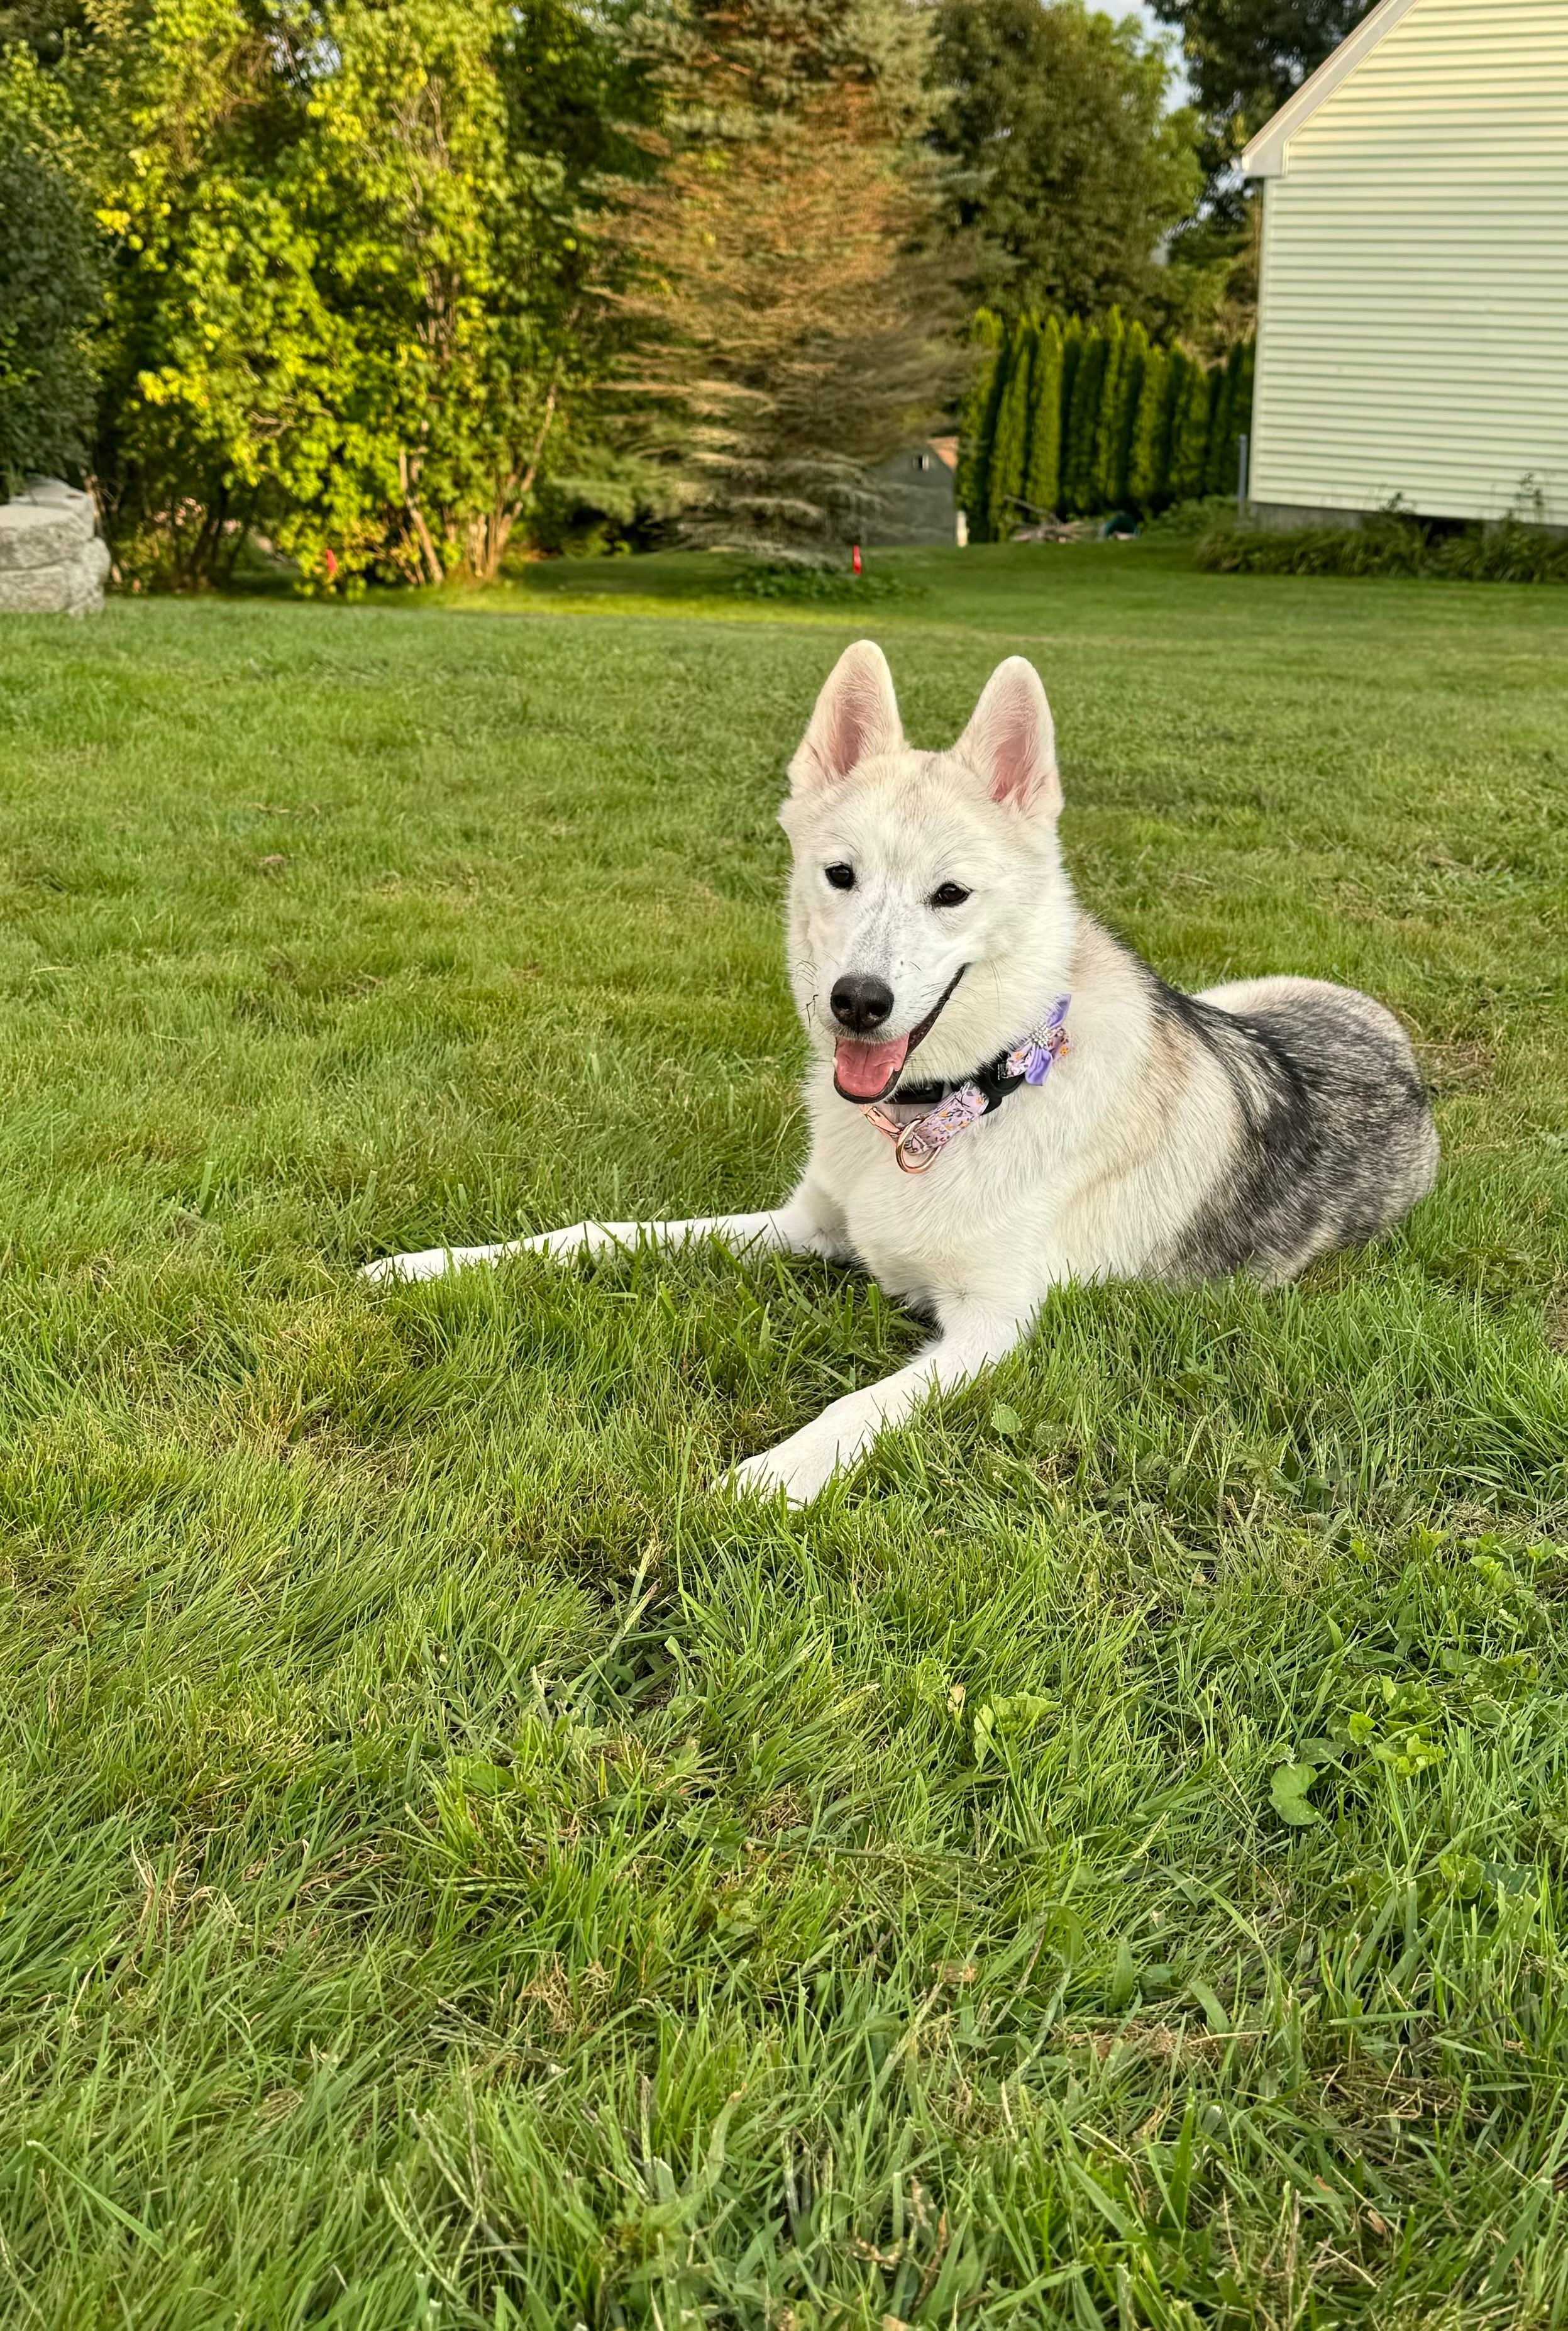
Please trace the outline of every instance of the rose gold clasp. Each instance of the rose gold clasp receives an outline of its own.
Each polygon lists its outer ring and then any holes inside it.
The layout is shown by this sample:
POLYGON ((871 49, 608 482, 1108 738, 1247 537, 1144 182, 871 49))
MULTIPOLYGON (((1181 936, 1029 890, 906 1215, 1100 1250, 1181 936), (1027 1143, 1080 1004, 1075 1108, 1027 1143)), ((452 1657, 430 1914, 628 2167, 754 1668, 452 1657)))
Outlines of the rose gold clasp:
POLYGON ((941 1147, 927 1141, 916 1141, 914 1137, 923 1133, 920 1120, 904 1129, 895 1146, 895 1160, 900 1170, 908 1175, 920 1175, 929 1170, 941 1154, 941 1147))

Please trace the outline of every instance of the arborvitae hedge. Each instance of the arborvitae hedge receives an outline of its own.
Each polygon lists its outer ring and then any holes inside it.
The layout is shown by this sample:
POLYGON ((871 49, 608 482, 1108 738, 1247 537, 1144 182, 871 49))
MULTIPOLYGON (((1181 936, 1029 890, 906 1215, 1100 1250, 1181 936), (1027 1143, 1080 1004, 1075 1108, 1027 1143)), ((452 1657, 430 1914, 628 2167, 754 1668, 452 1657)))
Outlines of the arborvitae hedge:
POLYGON ((979 309, 973 321, 970 337, 977 353, 970 386, 960 412, 960 448, 955 480, 956 505, 970 515, 972 523, 986 508, 987 471, 997 405, 1004 379, 1003 352, 1008 334, 1001 319, 990 310, 979 309))
POLYGON ((1031 425, 1023 497, 1029 516, 1042 516, 1055 510, 1060 496, 1062 423, 1062 389, 1065 357, 1064 337, 1059 318, 1051 314, 1039 330, 1032 359, 1031 425))
POLYGON ((1176 501, 1237 490, 1240 437, 1250 430, 1254 352, 1251 343, 1238 345, 1222 363, 1207 370, 1181 348, 1152 346, 1141 324, 1127 325, 1115 309, 1099 324, 1025 315, 1009 329, 985 310, 976 319, 973 334, 984 355, 963 414, 956 493, 976 539, 1006 539, 1023 519, 1050 513, 1079 517, 1129 509, 1147 517, 1176 501))
POLYGON ((1171 438, 1164 490, 1171 502, 1200 498, 1203 492, 1212 399, 1211 377, 1196 361, 1177 349, 1172 357, 1180 378, 1174 404, 1171 438))
POLYGON ((987 470, 986 528, 988 538, 1005 540, 1021 519, 1019 504, 1022 496, 1028 452, 1031 383, 1033 356, 1040 334, 1034 318, 1026 316, 1013 331, 1007 348, 1005 377, 1000 397, 987 470))

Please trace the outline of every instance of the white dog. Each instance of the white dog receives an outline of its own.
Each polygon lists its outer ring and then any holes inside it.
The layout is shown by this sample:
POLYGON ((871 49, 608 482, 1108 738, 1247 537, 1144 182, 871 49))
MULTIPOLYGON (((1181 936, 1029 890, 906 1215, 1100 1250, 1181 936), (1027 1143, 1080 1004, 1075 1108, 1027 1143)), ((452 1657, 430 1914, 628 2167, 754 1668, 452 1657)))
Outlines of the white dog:
POLYGON ((587 1223, 499 1245, 394 1256, 367 1266, 369 1277, 418 1279, 528 1251, 560 1257, 711 1235, 737 1251, 797 1251, 860 1264, 889 1291, 935 1315, 940 1334, 914 1363, 834 1403, 790 1439, 738 1466, 730 1485, 805 1502, 931 1392, 964 1384, 1020 1344, 1050 1289, 1067 1281, 1135 1277, 1188 1282, 1244 1268, 1278 1281, 1331 1248, 1368 1238, 1395 1223, 1431 1185, 1438 1146, 1426 1097, 1404 1031, 1367 996, 1305 978, 1265 977, 1190 997, 1175 993, 1078 906, 1058 848, 1059 785, 1051 716, 1037 673, 1019 657, 998 667, 958 743, 934 754, 907 745, 883 653, 863 642, 846 651, 824 686, 792 768, 783 821, 794 848, 788 933, 793 985, 815 1058, 808 1078, 811 1156, 795 1193, 774 1210, 669 1223, 587 1223))

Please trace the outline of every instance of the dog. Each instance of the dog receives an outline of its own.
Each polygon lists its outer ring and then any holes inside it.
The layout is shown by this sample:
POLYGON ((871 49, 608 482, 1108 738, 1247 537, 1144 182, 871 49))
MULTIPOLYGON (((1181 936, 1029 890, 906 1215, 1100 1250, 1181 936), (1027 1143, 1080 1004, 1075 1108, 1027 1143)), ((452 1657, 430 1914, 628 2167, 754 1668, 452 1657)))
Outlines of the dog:
POLYGON ((795 1192, 774 1209, 667 1223, 585 1223, 498 1245, 390 1256, 366 1266, 370 1278, 414 1280, 527 1251, 564 1258, 623 1246, 714 1238, 740 1253, 784 1251, 860 1265, 890 1294, 935 1318, 937 1337, 911 1364, 838 1400, 789 1439, 736 1466, 727 1486, 806 1504, 929 1394, 965 1384, 1020 1345, 1050 1290, 1069 1281, 1135 1278, 1180 1285, 1243 1271, 1278 1284, 1328 1251, 1370 1240, 1398 1223, 1433 1184, 1439 1150, 1430 1108, 1407 1035, 1390 1012, 1364 994, 1303 976, 1263 976, 1188 995, 1175 991, 1077 903, 1058 842, 1060 791, 1051 712, 1035 669, 1016 656, 997 667, 957 743, 932 753, 906 743, 887 659, 871 642, 847 649, 826 681, 794 761, 781 820, 794 849, 787 928, 792 985, 813 1056, 807 1080, 810 1157, 795 1192))

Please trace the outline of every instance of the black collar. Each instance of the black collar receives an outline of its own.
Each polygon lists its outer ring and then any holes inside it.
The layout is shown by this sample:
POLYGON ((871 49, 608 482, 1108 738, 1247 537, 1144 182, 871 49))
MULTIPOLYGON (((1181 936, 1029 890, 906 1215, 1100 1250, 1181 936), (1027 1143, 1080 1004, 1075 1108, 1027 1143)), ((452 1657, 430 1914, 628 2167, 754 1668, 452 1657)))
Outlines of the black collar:
POLYGON ((985 1099, 987 1114, 1026 1080, 1023 1072, 1008 1073, 1007 1063, 1012 1048, 1004 1048, 989 1061, 961 1078, 900 1084, 889 1097, 887 1105, 910 1105, 927 1109, 935 1107, 965 1084, 974 1086, 985 1099))

